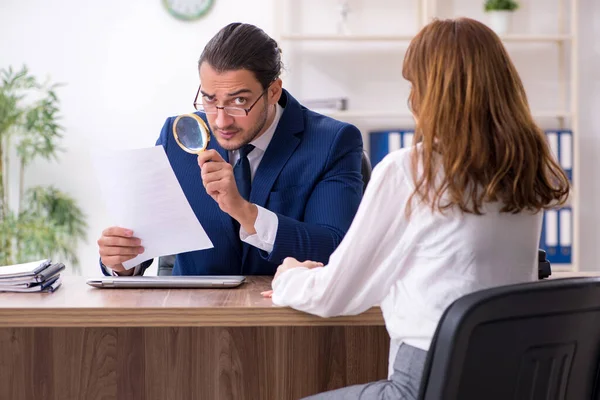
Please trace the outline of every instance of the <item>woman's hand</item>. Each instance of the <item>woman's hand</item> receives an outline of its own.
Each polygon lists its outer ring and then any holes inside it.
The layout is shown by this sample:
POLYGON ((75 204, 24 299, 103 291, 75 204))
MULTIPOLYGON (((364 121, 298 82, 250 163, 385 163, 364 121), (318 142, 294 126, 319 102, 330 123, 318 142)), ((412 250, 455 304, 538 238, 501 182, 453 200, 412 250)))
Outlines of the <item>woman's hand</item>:
MULTIPOLYGON (((273 282, 284 272, 291 269, 296 268, 302 267, 310 269, 321 267, 323 267, 323 263, 312 261, 308 261, 300 262, 292 257, 286 257, 283 262, 278 268, 274 277, 273 282)), ((264 297, 271 298, 273 294, 273 290, 269 290, 261 293, 264 297)))

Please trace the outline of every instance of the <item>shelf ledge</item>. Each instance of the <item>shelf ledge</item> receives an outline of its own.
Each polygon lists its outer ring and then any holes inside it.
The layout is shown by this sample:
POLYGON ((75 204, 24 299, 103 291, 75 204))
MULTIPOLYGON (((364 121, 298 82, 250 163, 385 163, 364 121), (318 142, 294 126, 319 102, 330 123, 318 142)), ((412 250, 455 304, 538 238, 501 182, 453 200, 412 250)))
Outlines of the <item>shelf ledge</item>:
MULTIPOLYGON (((335 118, 386 118, 403 119, 412 118, 412 114, 387 111, 354 110, 334 111, 324 111, 317 109, 313 110, 322 114, 335 118)), ((572 116, 570 112, 551 110, 547 111, 533 111, 532 114, 535 118, 568 118, 572 116)))
MULTIPOLYGON (((281 37, 282 40, 293 41, 309 41, 313 42, 318 41, 324 42, 331 41, 377 42, 408 42, 412 40, 414 36, 409 34, 405 35, 349 35, 327 34, 286 34, 281 37)), ((513 34, 500 36, 504 42, 564 42, 572 40, 572 36, 567 34, 513 34)))

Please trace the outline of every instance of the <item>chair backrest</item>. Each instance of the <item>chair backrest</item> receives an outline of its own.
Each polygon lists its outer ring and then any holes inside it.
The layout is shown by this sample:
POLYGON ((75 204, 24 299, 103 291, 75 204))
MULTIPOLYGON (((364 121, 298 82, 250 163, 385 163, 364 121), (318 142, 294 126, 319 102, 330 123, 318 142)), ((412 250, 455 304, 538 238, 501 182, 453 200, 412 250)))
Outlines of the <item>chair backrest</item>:
POLYGON ((548 278, 551 274, 551 267, 550 263, 547 259, 545 250, 539 249, 538 250, 538 277, 539 279, 543 279, 548 278))
POLYGON ((176 255, 166 255, 168 256, 163 256, 159 257, 157 273, 157 275, 162 276, 171 276, 175 260, 176 255))
POLYGON ((428 354, 420 389, 419 400, 467 400, 474 399, 497 400, 526 399, 579 400, 600 399, 598 388, 600 352, 600 278, 570 278, 506 286, 477 292, 458 299, 446 311, 440 321, 428 354))
POLYGON ((361 162, 361 170, 363 182, 363 193, 365 191, 371 176, 372 171, 372 167, 371 162, 366 151, 363 151, 361 162))

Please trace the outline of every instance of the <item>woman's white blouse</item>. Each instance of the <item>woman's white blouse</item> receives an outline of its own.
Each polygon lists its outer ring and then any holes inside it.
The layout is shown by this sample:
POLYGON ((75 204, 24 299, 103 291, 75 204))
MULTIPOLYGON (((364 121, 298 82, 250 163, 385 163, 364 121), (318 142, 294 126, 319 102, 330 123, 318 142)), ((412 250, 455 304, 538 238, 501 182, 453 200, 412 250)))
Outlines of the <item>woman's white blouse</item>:
POLYGON ((414 188, 410 165, 411 149, 403 149, 390 154, 374 168, 371 179, 351 227, 325 267, 313 269, 297 268, 284 272, 273 283, 273 303, 325 317, 358 314, 376 305, 380 305, 391 340, 390 361, 392 366, 399 345, 403 343, 427 350, 442 312, 456 299, 471 292, 490 287, 537 280, 537 258, 543 213, 524 212, 517 214, 499 213, 500 205, 496 203, 486 204, 483 215, 464 214, 456 210, 447 210, 442 214, 414 200, 411 218, 405 217, 405 206, 414 188))

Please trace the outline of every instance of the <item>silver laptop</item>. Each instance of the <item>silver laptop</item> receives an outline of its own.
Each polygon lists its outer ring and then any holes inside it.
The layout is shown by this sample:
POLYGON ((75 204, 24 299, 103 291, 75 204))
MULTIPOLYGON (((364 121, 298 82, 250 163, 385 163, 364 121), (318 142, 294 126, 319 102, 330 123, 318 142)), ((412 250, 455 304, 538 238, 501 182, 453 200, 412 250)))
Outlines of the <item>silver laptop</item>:
POLYGON ((111 276, 107 277, 92 278, 87 280, 86 284, 99 288, 232 288, 241 285, 245 280, 245 276, 131 276, 115 277, 111 276))

